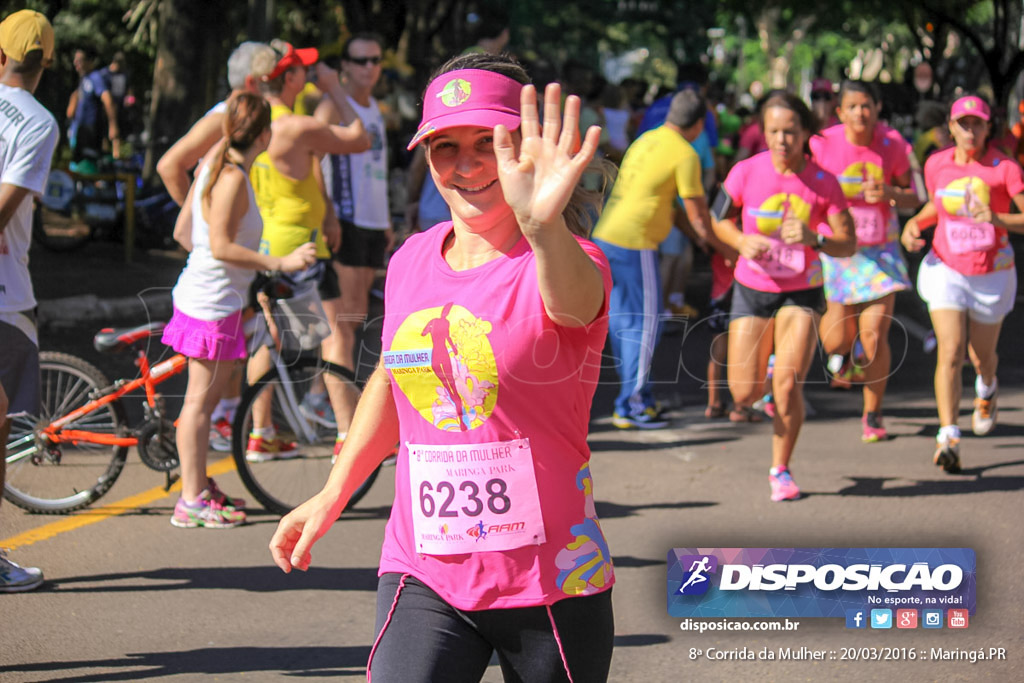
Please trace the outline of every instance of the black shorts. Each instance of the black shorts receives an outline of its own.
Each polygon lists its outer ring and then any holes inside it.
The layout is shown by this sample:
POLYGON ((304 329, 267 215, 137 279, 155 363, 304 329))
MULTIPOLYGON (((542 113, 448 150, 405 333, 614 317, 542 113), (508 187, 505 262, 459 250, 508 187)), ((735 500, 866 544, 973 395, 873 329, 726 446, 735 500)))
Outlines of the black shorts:
POLYGON ((385 260, 388 242, 386 230, 368 229, 359 227, 348 221, 340 220, 342 228, 342 247, 334 257, 344 266, 356 267, 383 268, 385 264, 385 260))
POLYGON ((787 306, 797 306, 820 314, 824 313, 827 305, 822 287, 786 292, 764 292, 747 287, 736 281, 733 286, 733 293, 730 320, 751 316, 763 318, 772 318, 780 308, 787 306))
POLYGON ((317 261, 323 265, 323 270, 318 285, 318 290, 321 300, 331 300, 341 297, 341 291, 338 276, 332 264, 332 259, 327 259, 320 259, 317 261))
POLYGON ((707 323, 710 330, 717 334, 723 333, 728 331, 728 327, 731 317, 731 310, 734 286, 731 286, 726 292, 717 298, 710 301, 710 308, 707 318, 707 323))
POLYGON ((25 414, 38 415, 40 410, 40 376, 39 353, 36 343, 25 333, 35 329, 35 316, 33 311, 14 314, 18 318, 17 325, 0 320, 0 384, 4 389, 9 401, 7 415, 25 414))
POLYGON ((377 599, 377 637, 370 656, 369 668, 374 681, 413 683, 477 683, 482 679, 492 655, 496 653, 506 680, 602 683, 607 680, 611 661, 614 633, 611 590, 588 596, 565 598, 547 607, 543 606, 472 611, 455 609, 431 589, 412 576, 386 573, 379 580, 377 599))

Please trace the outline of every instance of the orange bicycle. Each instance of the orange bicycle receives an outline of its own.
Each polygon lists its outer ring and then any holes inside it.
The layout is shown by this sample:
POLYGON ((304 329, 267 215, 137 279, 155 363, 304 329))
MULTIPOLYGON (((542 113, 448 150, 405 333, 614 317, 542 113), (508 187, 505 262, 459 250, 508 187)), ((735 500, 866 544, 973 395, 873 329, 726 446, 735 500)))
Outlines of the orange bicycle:
POLYGON ((179 465, 173 421, 166 416, 163 400, 155 387, 186 369, 188 359, 180 353, 151 365, 145 348, 151 338, 161 336, 165 323, 156 322, 132 328, 104 329, 94 337, 94 347, 101 352, 135 351, 140 377, 111 383, 98 368, 80 358, 64 353, 40 352, 41 414, 13 418, 6 454, 7 473, 3 497, 21 508, 38 513, 64 513, 83 508, 96 501, 112 487, 125 465, 128 449, 135 446, 144 465, 165 474, 167 490, 177 478, 170 473, 179 465), (122 398, 141 387, 145 392, 142 423, 132 429, 128 425, 122 398))

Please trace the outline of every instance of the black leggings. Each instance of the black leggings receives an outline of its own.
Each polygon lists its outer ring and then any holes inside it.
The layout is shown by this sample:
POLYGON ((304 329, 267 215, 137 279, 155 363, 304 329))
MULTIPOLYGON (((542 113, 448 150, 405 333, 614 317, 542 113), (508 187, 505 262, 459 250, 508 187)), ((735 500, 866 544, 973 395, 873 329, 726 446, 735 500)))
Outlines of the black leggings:
POLYGON ((464 683, 477 683, 482 679, 493 652, 497 653, 506 683, 600 683, 607 680, 611 661, 614 630, 610 590, 591 596, 562 599, 550 606, 464 611, 452 607, 430 588, 411 576, 391 573, 380 576, 377 596, 376 639, 370 658, 368 680, 374 683, 464 683))

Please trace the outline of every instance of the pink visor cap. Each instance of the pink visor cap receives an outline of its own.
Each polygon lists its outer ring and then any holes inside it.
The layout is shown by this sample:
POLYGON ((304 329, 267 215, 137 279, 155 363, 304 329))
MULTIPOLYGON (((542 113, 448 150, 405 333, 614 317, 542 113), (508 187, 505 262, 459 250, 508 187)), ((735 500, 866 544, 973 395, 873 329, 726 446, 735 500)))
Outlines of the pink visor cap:
POLYGON ((974 96, 966 96, 958 99, 952 104, 950 115, 950 119, 954 121, 966 116, 975 116, 986 121, 990 121, 990 110, 985 101, 978 97, 974 96))
POLYGON ((407 147, 410 151, 424 139, 442 130, 462 126, 492 128, 501 123, 512 131, 520 126, 520 96, 523 85, 512 78, 490 71, 474 69, 466 69, 446 73, 434 79, 429 85, 424 96, 423 115, 420 126, 407 147))

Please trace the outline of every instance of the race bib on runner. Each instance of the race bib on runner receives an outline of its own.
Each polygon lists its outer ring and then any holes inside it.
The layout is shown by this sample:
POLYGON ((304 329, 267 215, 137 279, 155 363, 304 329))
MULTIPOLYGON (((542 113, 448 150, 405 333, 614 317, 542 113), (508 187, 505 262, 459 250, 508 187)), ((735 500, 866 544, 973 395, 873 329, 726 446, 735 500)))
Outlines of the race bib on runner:
POLYGON ((805 269, 805 256, 802 244, 788 245, 777 239, 769 238, 772 244, 772 248, 757 259, 751 260, 751 264, 760 269, 771 278, 790 278, 801 274, 805 269))
POLYGON ((503 551, 546 541, 530 443, 527 438, 510 441, 459 445, 434 445, 408 444, 414 537, 417 552, 432 555, 448 555, 490 551, 503 551))
POLYGON ((953 253, 958 254, 986 251, 995 246, 996 242, 995 227, 990 223, 977 223, 969 219, 957 218, 949 218, 945 224, 947 240, 953 253))
POLYGON ((850 206, 849 210, 853 220, 858 245, 870 246, 885 243, 887 235, 887 227, 880 208, 875 206, 850 206))

